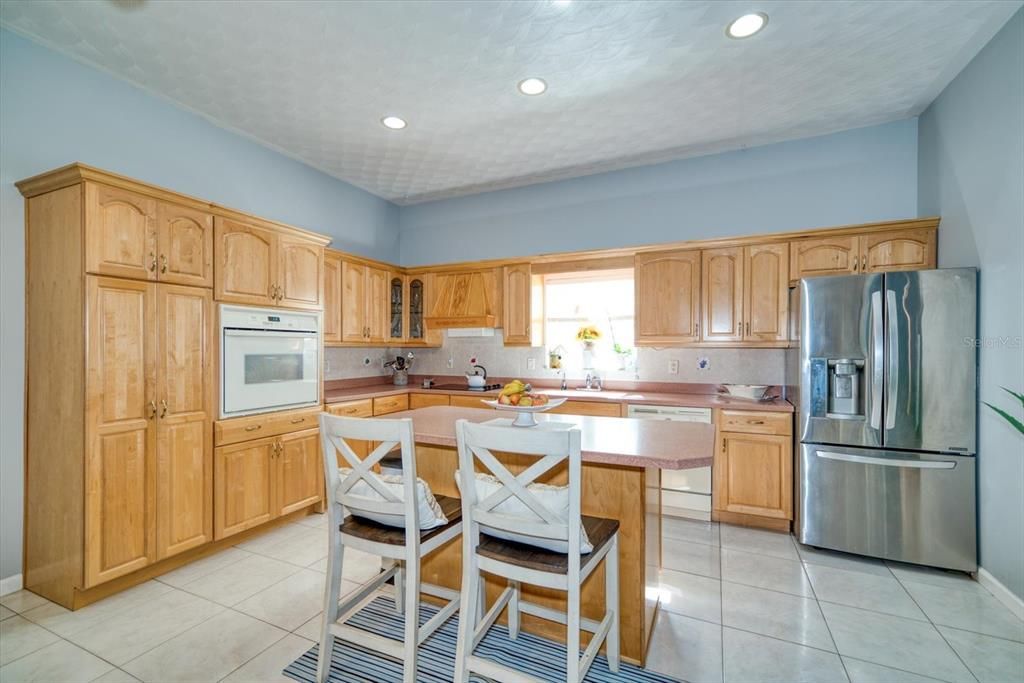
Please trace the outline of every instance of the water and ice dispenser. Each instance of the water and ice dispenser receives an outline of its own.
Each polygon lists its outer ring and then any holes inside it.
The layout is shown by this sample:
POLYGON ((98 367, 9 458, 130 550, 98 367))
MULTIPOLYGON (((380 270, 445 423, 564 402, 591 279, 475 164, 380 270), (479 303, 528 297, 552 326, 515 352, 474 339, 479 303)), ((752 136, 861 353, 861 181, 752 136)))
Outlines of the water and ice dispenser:
POLYGON ((816 416, 845 419, 864 418, 864 359, 843 358, 839 359, 813 358, 811 362, 811 414, 816 416))

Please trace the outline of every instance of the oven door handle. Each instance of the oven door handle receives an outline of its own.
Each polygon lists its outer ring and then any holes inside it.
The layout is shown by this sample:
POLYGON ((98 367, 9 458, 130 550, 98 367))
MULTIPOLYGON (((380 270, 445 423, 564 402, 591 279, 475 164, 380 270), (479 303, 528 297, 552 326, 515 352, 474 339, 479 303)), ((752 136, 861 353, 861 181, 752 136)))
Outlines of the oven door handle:
POLYGON ((222 331, 225 337, 250 337, 265 338, 271 335, 286 335, 301 338, 317 338, 317 332, 308 330, 243 330, 231 328, 226 328, 222 331))

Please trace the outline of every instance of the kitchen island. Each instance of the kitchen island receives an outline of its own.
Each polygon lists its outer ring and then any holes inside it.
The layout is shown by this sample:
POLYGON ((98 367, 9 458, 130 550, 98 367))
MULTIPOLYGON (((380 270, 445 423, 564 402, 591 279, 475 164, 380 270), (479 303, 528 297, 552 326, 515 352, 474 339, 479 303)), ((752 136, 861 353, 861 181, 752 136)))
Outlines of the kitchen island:
MULTIPOLYGON (((655 586, 661 561, 660 504, 660 470, 708 467, 713 461, 715 427, 709 424, 568 415, 538 414, 537 420, 576 424, 582 433, 582 512, 586 515, 616 519, 620 524, 620 616, 622 657, 643 665, 657 606, 657 592, 646 588, 655 586)), ((459 497, 455 476, 457 461, 455 423, 459 418, 482 423, 511 416, 485 409, 438 406, 394 413, 388 418, 411 418, 414 425, 417 473, 438 494, 459 497)), ((461 576, 461 541, 457 538, 422 563, 422 581, 458 589, 461 576)), ((584 618, 600 620, 604 610, 604 568, 602 564, 583 584, 581 607, 584 618)), ((565 626, 522 615, 522 629, 564 642, 565 626)), ((565 612, 565 593, 523 585, 527 599, 565 612)), ((534 459, 500 452, 495 455, 515 473, 526 468, 534 459)), ((566 484, 566 470, 563 464, 537 480, 544 483, 566 484)), ((493 601, 504 587, 503 581, 489 576, 487 583, 488 602, 493 601)), ((589 634, 583 633, 584 646, 589 634)))

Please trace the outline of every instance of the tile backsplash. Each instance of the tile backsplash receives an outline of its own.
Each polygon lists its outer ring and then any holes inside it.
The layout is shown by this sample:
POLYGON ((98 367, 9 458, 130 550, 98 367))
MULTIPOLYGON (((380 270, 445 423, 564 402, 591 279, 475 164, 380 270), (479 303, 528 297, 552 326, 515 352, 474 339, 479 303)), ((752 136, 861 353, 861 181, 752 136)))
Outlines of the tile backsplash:
MULTIPOLYGON (((412 372, 418 375, 457 375, 468 369, 473 357, 495 377, 556 378, 560 373, 547 368, 547 351, 541 347, 504 347, 500 330, 496 330, 495 337, 475 338, 446 338, 442 347, 429 349, 373 348, 326 348, 325 379, 357 378, 389 375, 381 368, 382 360, 411 350, 415 356, 412 372), (447 367, 450 358, 454 366, 447 367)), ((724 382, 781 385, 785 382, 784 361, 786 349, 663 348, 637 348, 633 366, 626 370, 620 370, 615 358, 599 360, 597 372, 603 379, 717 384, 724 382), (670 361, 678 361, 678 374, 669 373, 670 361), (705 369, 697 367, 701 359, 707 360, 705 369)), ((568 380, 582 379, 587 371, 569 369, 567 373, 568 380)), ((579 353, 579 349, 569 349, 568 353, 579 353)))

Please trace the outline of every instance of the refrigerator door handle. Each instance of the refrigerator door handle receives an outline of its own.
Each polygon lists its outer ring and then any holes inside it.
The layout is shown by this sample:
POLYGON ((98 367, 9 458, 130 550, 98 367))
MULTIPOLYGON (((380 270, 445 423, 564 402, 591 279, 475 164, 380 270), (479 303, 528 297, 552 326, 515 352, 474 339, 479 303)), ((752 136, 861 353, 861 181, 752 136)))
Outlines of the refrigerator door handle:
POLYGON ((826 451, 817 451, 816 455, 820 458, 832 460, 856 463, 915 469, 955 469, 956 463, 952 461, 931 461, 896 459, 830 452, 826 451))
POLYGON ((885 429, 890 431, 895 425, 896 401, 899 391, 899 347, 896 294, 894 290, 886 289, 886 315, 888 326, 888 340, 886 352, 888 359, 888 376, 887 381, 888 387, 885 410, 885 429))
POLYGON ((871 372, 871 392, 870 397, 871 403, 869 424, 872 429, 879 430, 881 426, 884 350, 882 304, 880 291, 874 291, 871 296, 872 341, 871 345, 873 358, 871 372))

